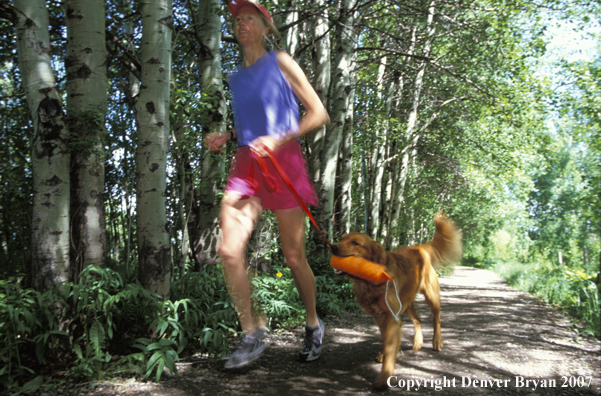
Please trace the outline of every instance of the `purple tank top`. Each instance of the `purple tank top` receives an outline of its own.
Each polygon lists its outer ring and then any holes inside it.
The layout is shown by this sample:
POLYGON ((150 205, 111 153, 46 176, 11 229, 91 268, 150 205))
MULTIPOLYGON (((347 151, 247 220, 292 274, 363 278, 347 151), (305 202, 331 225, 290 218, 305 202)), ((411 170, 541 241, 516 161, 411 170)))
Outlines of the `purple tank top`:
POLYGON ((299 113, 299 105, 289 83, 282 73, 277 63, 275 51, 269 51, 254 64, 247 68, 238 67, 229 77, 229 83, 233 98, 232 104, 237 137, 237 146, 245 146, 258 137, 268 135, 276 138, 281 134, 288 131, 295 133, 298 131, 299 113))

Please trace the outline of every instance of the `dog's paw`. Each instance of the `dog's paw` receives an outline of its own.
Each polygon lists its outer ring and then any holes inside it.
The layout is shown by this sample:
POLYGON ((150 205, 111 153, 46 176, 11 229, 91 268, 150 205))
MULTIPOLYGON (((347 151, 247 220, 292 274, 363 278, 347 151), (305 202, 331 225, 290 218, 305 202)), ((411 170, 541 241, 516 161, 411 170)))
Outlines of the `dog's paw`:
POLYGON ((376 359, 378 363, 382 363, 383 361, 383 353, 380 353, 377 358, 378 359, 376 359))
POLYGON ((384 391, 388 389, 388 383, 387 383, 389 376, 385 375, 383 376, 381 372, 380 374, 372 385, 372 389, 379 392, 384 391))
POLYGON ((435 351, 439 351, 442 350, 443 344, 442 338, 440 337, 435 337, 433 341, 433 348, 435 351))
POLYGON ((413 343, 413 351, 420 351, 423 345, 423 337, 421 333, 415 335, 413 343))

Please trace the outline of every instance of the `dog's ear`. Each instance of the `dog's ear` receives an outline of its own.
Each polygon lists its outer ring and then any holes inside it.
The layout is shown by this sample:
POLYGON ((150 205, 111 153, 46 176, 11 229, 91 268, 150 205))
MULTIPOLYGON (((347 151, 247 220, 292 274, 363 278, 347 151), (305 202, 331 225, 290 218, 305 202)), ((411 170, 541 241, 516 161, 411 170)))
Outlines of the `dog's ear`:
POLYGON ((370 257, 370 261, 380 264, 386 264, 386 252, 384 248, 380 243, 373 241, 369 244, 370 257))

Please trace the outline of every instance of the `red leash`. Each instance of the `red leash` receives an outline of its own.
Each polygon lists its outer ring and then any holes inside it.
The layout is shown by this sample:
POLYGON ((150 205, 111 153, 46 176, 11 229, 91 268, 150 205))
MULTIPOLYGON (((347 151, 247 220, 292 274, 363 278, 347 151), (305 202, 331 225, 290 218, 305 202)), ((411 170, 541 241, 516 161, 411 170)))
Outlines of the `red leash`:
MULTIPOLYGON (((308 216, 311 221, 328 245, 332 245, 319 228, 315 220, 303 200, 294 187, 283 168, 281 166, 277 158, 269 148, 266 148, 268 155, 268 157, 272 162, 276 170, 290 191, 308 216)), ((252 153, 253 157, 257 162, 265 178, 266 184, 266 188, 274 192, 276 188, 276 183, 274 178, 270 174, 266 163, 265 158, 257 156, 256 154, 252 153)), ((251 174, 250 179, 253 184, 259 183, 253 178, 254 170, 254 166, 251 164, 251 174)))

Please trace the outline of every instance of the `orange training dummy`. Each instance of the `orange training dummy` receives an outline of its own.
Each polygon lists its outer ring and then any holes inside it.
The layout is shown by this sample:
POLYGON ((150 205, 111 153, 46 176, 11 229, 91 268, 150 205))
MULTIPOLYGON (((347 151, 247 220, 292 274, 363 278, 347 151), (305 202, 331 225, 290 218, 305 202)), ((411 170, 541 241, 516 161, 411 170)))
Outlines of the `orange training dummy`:
POLYGON ((352 256, 344 257, 332 256, 330 260, 330 265, 334 268, 359 278, 378 284, 382 283, 388 280, 392 280, 392 277, 385 271, 385 267, 359 257, 352 256))

